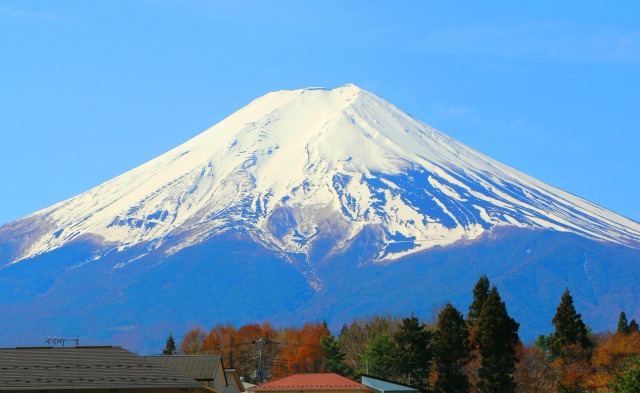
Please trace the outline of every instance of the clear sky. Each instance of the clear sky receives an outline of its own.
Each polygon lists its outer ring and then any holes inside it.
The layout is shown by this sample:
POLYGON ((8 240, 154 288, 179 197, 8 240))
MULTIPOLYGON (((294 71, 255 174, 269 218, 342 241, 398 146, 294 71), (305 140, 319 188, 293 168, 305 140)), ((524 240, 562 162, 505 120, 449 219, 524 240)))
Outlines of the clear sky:
POLYGON ((0 1, 0 225, 80 193, 149 160, 192 137, 268 91, 316 86, 335 87, 351 82, 386 99, 408 113, 488 155, 537 178, 640 222, 640 133, 640 1, 344 1, 244 1, 182 0, 0 1))

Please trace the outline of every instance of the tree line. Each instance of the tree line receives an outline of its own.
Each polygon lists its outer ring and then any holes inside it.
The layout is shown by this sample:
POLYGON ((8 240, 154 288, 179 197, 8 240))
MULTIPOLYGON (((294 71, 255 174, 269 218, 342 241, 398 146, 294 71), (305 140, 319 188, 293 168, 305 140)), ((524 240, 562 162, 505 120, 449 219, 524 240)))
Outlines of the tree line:
POLYGON ((553 334, 539 336, 533 345, 523 345, 518 336, 519 324, 509 315, 496 286, 483 274, 473 289, 473 299, 465 318, 462 312, 449 303, 441 309, 435 322, 427 323, 416 317, 379 316, 357 319, 342 328, 337 338, 329 331, 325 322, 307 323, 300 327, 274 328, 270 323, 250 324, 237 328, 229 324, 218 324, 207 331, 200 327, 193 328, 184 335, 178 351, 171 334, 164 349, 163 354, 220 354, 226 367, 236 368, 245 381, 259 383, 298 373, 334 372, 355 380, 365 374, 414 386, 425 392, 485 393, 494 392, 614 392, 640 392, 640 333, 635 319, 628 323, 625 313, 621 312, 620 319, 615 333, 593 334, 577 312, 568 288, 563 294, 552 322, 555 328, 553 334))
POLYGON ((325 323, 307 323, 300 327, 274 328, 270 323, 248 324, 237 328, 230 324, 217 324, 207 331, 200 327, 193 328, 186 332, 178 349, 171 334, 168 339, 163 354, 170 355, 178 353, 191 355, 198 354, 216 354, 222 357, 225 367, 236 368, 245 381, 254 383, 263 382, 267 379, 274 379, 298 373, 313 373, 325 371, 324 362, 325 351, 322 346, 322 339, 332 335, 325 323))

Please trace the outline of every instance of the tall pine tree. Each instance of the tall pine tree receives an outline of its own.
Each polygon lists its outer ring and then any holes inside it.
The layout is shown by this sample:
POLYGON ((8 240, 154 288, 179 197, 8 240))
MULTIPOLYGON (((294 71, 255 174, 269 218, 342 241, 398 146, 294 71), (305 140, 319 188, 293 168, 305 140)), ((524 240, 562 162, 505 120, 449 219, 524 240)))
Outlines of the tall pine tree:
POLYGON ((640 328, 638 324, 635 319, 632 319, 630 323, 628 328, 629 332, 639 332, 640 330, 640 328))
POLYGON ((473 300, 469 308, 467 319, 467 324, 471 327, 475 326, 476 322, 479 317, 484 303, 489 295, 490 287, 489 279, 486 275, 482 275, 477 282, 473 290, 473 300))
POLYGON ((518 333, 519 325, 515 320, 508 315, 505 304, 501 299, 496 287, 493 286, 483 305, 476 324, 476 341, 479 346, 480 353, 482 358, 479 373, 480 380, 477 387, 479 392, 485 393, 502 392, 507 393, 516 391, 516 384, 514 378, 515 368, 518 361, 516 354, 516 348, 519 343, 518 333))
POLYGON ((568 393, 579 392, 583 391, 583 378, 577 377, 575 371, 588 367, 588 361, 591 356, 593 345, 590 339, 587 328, 581 318, 581 315, 576 312, 572 296, 567 288, 563 294, 555 315, 552 322, 555 327, 555 331, 553 332, 549 341, 549 349, 552 356, 556 358, 556 363, 560 368, 557 383, 557 388, 559 392, 568 393))
POLYGON ((346 363, 345 358, 345 354, 339 346, 339 345, 332 334, 321 338, 321 347, 324 353, 323 362, 327 372, 331 373, 335 373, 349 378, 353 376, 353 371, 346 363))
POLYGON ((617 327, 617 333, 625 334, 629 333, 629 327, 625 312, 621 310, 617 327))
POLYGON ((171 331, 166 341, 165 347, 163 350, 163 355, 174 355, 176 352, 176 345, 172 334, 171 331))
POLYGON ((389 334, 383 331, 370 341, 363 359, 363 364, 365 367, 365 372, 373 376, 386 379, 391 377, 395 363, 391 354, 393 350, 393 343, 389 334))
POLYGON ((467 324, 469 333, 469 337, 472 354, 472 360, 467 368, 467 373, 472 385, 476 386, 479 379, 479 372, 481 360, 481 356, 476 338, 477 322, 484 304, 490 292, 490 283, 488 277, 483 274, 479 278, 473 289, 473 300, 469 308, 467 319, 467 324))
POLYGON ((555 331, 552 335, 549 345, 550 351, 554 357, 566 358, 564 360, 578 360, 576 359, 569 359, 569 357, 584 357, 590 355, 589 351, 593 346, 588 333, 586 326, 577 312, 574 306, 573 299, 568 289, 566 289, 563 294, 555 315, 552 322, 555 327, 555 331))
POLYGON ((418 318, 413 315, 403 319, 393 337, 394 345, 393 355, 394 365, 394 369, 398 382, 409 384, 417 387, 426 388, 428 385, 429 375, 433 356, 431 350, 431 333, 427 331, 425 325, 420 323, 418 318))
POLYGON ((437 380, 435 384, 436 391, 444 393, 464 393, 469 392, 470 385, 467 375, 463 374, 463 369, 470 359, 470 348, 467 325, 463 318, 462 314, 453 306, 449 302, 439 314, 436 329, 433 335, 432 341, 435 369, 438 374, 437 380))

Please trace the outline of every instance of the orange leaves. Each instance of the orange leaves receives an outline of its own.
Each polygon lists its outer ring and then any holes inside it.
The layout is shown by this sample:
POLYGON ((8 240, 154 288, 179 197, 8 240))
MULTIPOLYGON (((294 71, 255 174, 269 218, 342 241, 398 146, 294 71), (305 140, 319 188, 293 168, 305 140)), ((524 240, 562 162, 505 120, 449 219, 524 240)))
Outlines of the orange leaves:
POLYGON ((640 332, 624 333, 607 334, 599 338, 597 345, 590 358, 585 356, 581 356, 579 349, 571 348, 576 352, 573 357, 573 361, 562 360, 558 359, 552 364, 561 372, 560 385, 571 390, 577 390, 590 392, 605 391, 607 386, 623 369, 628 359, 640 356, 640 332))
POLYGON ((640 332, 632 332, 634 333, 622 334, 618 333, 605 336, 603 343, 599 345, 593 356, 593 365, 600 369, 612 371, 621 369, 629 357, 637 356, 640 351, 640 332))
POLYGON ((534 346, 520 346, 518 353, 519 361, 517 365, 516 378, 518 386, 518 392, 527 393, 535 393, 550 392, 554 391, 555 382, 557 377, 557 372, 555 368, 550 365, 549 356, 544 350, 534 346))
POLYGON ((629 358, 640 356, 640 332, 632 332, 627 334, 620 333, 610 334, 604 337, 603 341, 598 347, 594 353, 592 359, 593 373, 589 382, 589 387, 598 388, 603 388, 623 370, 625 364, 629 358))
POLYGON ((322 323, 307 323, 300 328, 289 328, 283 329, 280 333, 280 340, 285 343, 278 359, 276 359, 276 366, 273 373, 279 377, 282 377, 298 373, 315 373, 325 371, 323 363, 324 353, 321 347, 321 341, 322 337, 330 335, 329 329, 322 323))
POLYGON ((307 323, 300 329, 294 333, 297 337, 295 339, 295 345, 287 346, 291 351, 291 357, 288 363, 288 371, 291 373, 315 373, 323 371, 323 358, 324 354, 321 348, 321 338, 330 334, 326 326, 320 323, 307 323))
POLYGON ((558 385, 569 391, 584 391, 592 379, 592 369, 589 360, 584 358, 577 358, 576 360, 566 361, 557 360, 551 364, 558 370, 559 376, 558 385))
POLYGON ((282 377, 298 373, 311 373, 324 371, 323 361, 324 353, 321 347, 321 338, 331 334, 324 323, 307 323, 300 328, 292 327, 277 330, 267 322, 262 324, 247 324, 237 329, 229 324, 224 325, 220 324, 216 325, 207 333, 200 327, 193 328, 185 334, 180 349, 183 354, 221 354, 225 367, 235 367, 246 380, 252 380, 255 376, 257 367, 266 367, 271 378, 282 377))
POLYGON ((203 346, 203 350, 207 353, 215 354, 219 354, 233 344, 236 333, 235 327, 229 324, 224 325, 218 324, 209 330, 209 332, 203 346))
POLYGON ((199 326, 188 331, 185 335, 180 346, 180 351, 181 353, 190 355, 202 353, 203 345, 207 337, 205 332, 199 326))
POLYGON ((203 344, 203 353, 210 354, 218 354, 222 357, 224 365, 231 368, 235 367, 236 353, 234 344, 236 341, 236 329, 232 324, 221 325, 223 324, 218 324, 211 328, 203 344))

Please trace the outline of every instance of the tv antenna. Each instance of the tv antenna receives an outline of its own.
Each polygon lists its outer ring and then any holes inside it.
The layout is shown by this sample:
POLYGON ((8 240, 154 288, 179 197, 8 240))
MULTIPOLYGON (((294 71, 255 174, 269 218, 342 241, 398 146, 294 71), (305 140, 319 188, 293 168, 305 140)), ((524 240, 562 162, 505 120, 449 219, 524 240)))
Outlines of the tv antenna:
POLYGON ((65 342, 69 341, 71 342, 75 342, 75 347, 79 347, 79 339, 78 337, 70 339, 71 338, 65 338, 59 337, 61 338, 53 337, 49 337, 44 341, 48 344, 53 345, 60 345, 65 348, 65 342))

